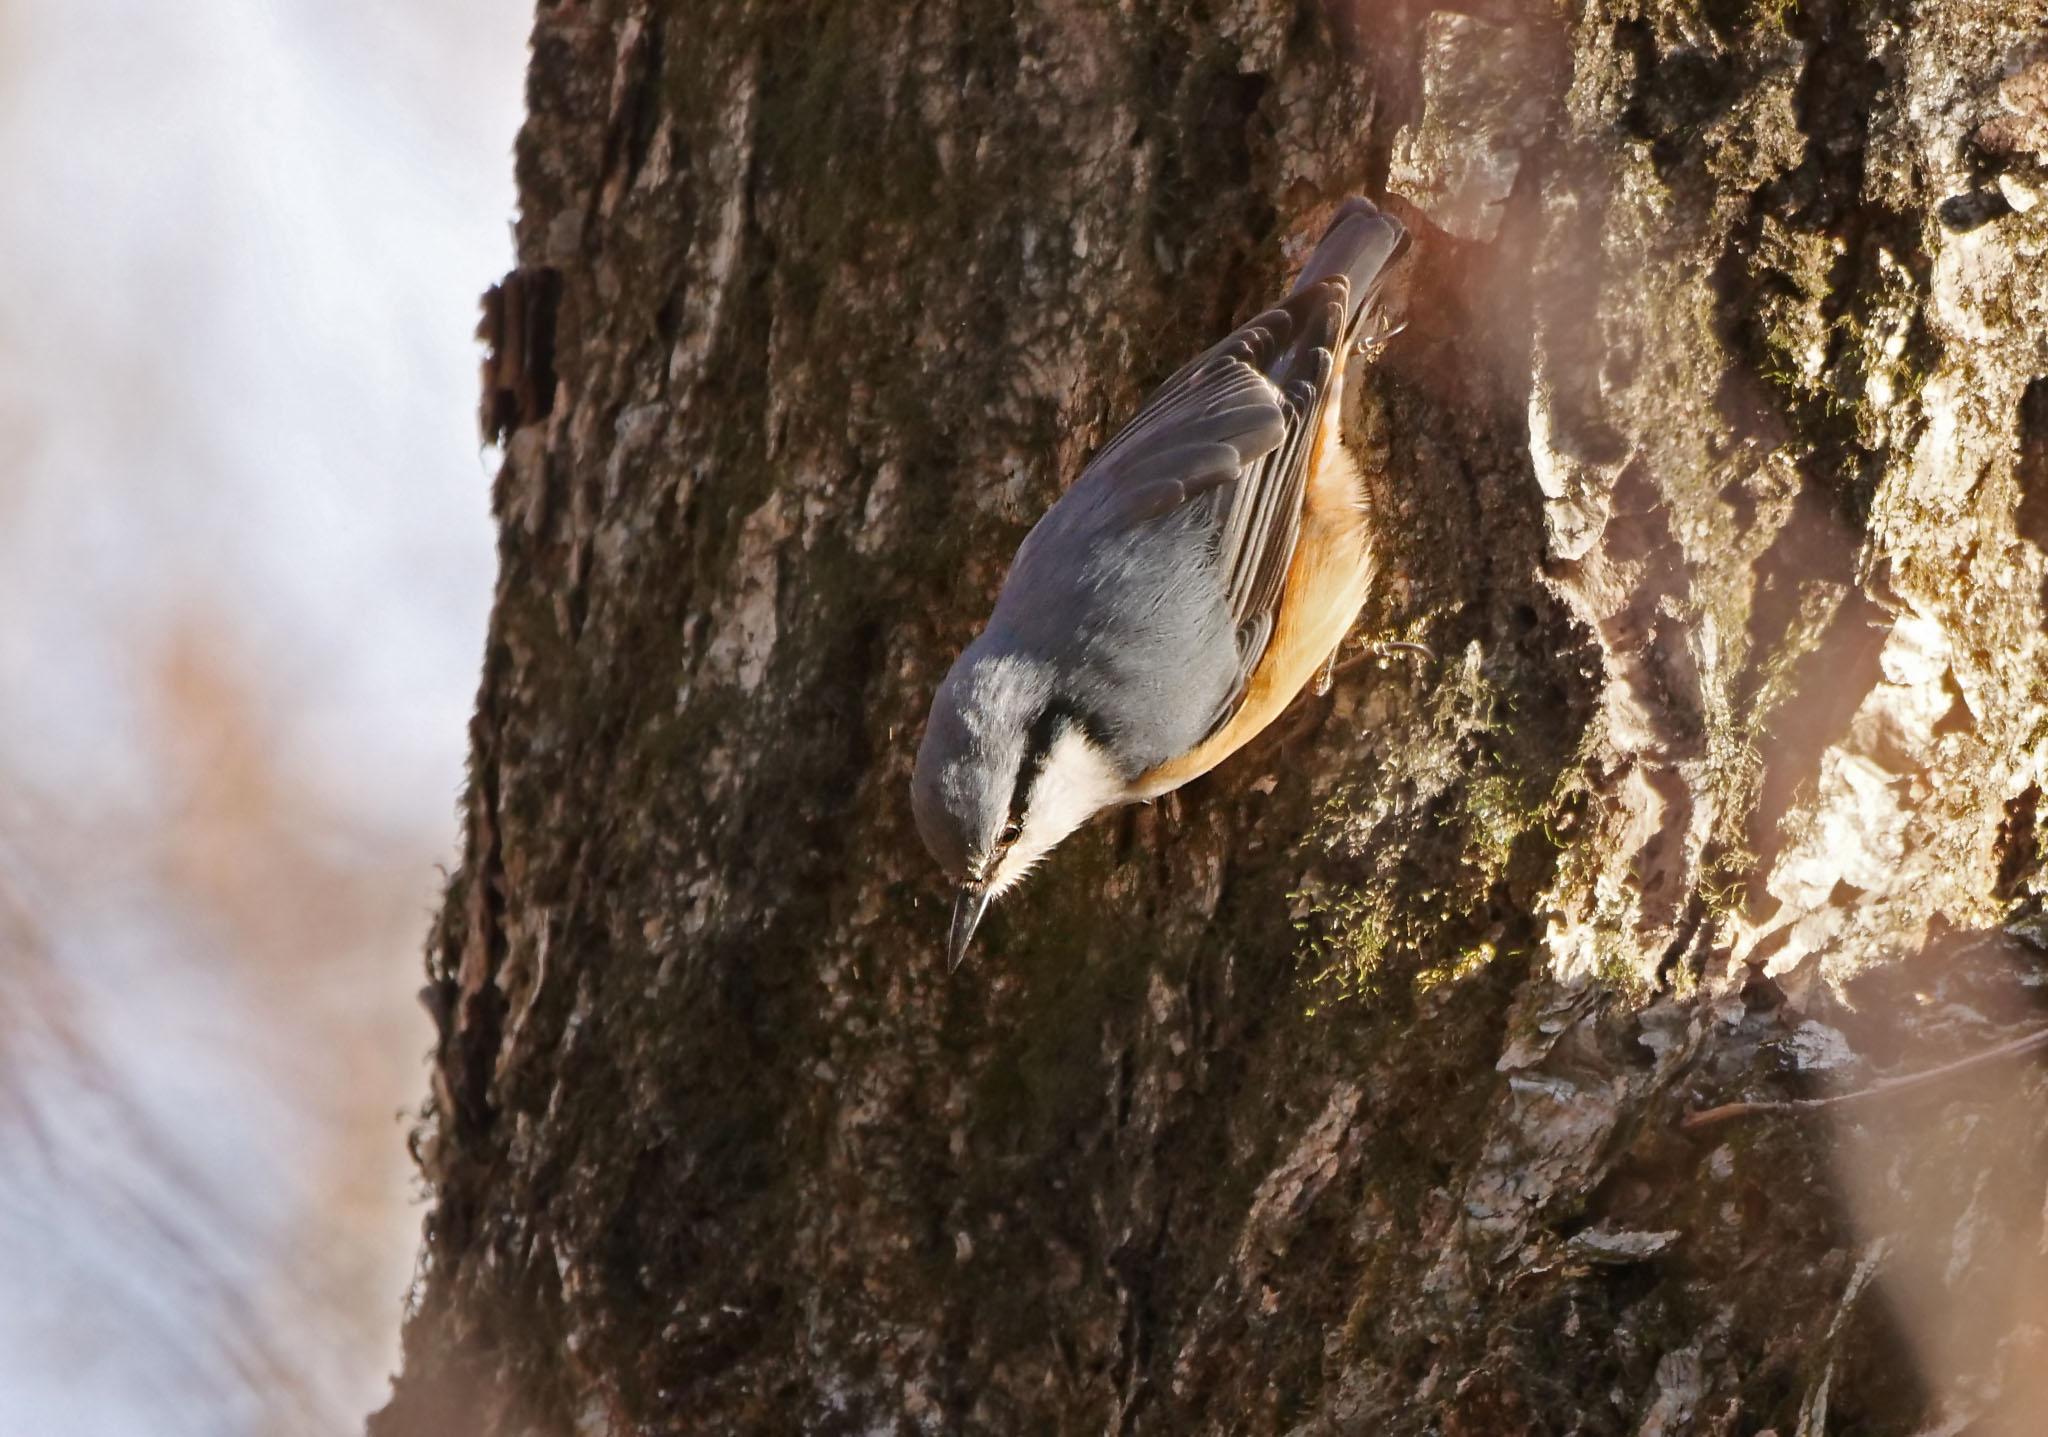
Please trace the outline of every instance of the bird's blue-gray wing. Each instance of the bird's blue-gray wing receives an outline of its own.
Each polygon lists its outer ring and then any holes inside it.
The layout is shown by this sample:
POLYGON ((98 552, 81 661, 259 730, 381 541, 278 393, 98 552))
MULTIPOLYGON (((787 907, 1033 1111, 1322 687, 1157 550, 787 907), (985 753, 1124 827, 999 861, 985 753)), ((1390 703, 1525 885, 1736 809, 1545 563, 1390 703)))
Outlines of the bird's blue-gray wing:
MULTIPOLYGON (((1324 284, 1254 318, 1167 381, 1133 420, 1099 452, 1061 504, 1073 503, 1075 521, 1111 530, 1157 522, 1197 498, 1214 493, 1203 551, 1183 558, 1210 567, 1235 639, 1234 697, 1266 651, 1298 537, 1303 494, 1345 322, 1342 283, 1324 284)), ((1227 718, 1234 701, 1214 721, 1227 718)))
POLYGON ((1075 486, 1090 482, 1115 494, 1099 511, 1107 522, 1143 523, 1161 518, 1198 496, 1229 486, 1219 509, 1211 556, 1224 589, 1238 656, 1240 689, 1263 657, 1272 634, 1298 540, 1305 490, 1341 369, 1338 360, 1365 315, 1386 266, 1405 244, 1404 227, 1368 201, 1354 197, 1343 204, 1282 305, 1255 317, 1169 379, 1133 421, 1101 451, 1075 486))
POLYGON ((1078 688, 1099 692, 1106 722, 1154 731, 1162 760, 1184 750, 1233 714, 1270 641, 1299 535, 1303 498, 1344 350, 1384 267, 1403 242, 1401 225, 1361 199, 1346 203, 1283 304, 1255 317, 1173 375, 1102 449, 1021 546, 993 620, 1031 650, 1059 658, 1078 688))

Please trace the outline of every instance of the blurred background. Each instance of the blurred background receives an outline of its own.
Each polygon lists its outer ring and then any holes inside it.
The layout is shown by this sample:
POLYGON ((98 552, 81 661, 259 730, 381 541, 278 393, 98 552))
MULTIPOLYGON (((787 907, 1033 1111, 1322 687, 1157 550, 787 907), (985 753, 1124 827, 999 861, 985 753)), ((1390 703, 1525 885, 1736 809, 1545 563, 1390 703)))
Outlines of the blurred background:
POLYGON ((486 490, 495 458, 476 441, 476 296, 510 265, 511 143, 518 124, 529 6, 518 0, 0 0, 0 965, 0 1434, 352 1432, 384 1397, 422 1213, 404 1136, 425 1084, 419 953, 454 841, 465 741, 494 569, 486 490))

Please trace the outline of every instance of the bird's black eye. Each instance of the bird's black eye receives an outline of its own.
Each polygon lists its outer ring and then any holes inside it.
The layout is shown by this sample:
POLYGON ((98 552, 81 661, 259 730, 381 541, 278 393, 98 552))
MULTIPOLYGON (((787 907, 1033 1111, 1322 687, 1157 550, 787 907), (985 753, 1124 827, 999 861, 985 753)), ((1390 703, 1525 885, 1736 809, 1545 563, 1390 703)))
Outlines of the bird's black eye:
POLYGON ((1005 825, 998 836, 998 844, 1003 847, 1007 847, 1015 843, 1021 836, 1021 825, 1013 820, 1005 825))

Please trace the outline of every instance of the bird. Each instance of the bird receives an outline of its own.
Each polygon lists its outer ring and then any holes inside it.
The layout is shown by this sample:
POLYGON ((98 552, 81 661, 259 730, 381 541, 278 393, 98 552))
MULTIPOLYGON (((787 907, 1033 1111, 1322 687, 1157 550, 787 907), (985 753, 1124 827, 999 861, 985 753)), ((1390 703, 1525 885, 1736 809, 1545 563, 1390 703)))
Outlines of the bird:
POLYGON ((949 971, 958 968, 988 907, 1083 822, 1107 808, 1158 798, 1210 770, 1262 731, 1333 658, 1366 599, 1372 571, 1360 471, 1340 441, 1338 415, 1348 359, 1377 352, 1392 335, 1377 297, 1388 267, 1408 243, 1404 226, 1366 198, 1344 201, 1282 302, 1249 320, 1173 374, 1097 453, 1021 542, 987 623, 937 686, 914 765, 910 801, 921 839, 957 888, 946 948, 949 971))

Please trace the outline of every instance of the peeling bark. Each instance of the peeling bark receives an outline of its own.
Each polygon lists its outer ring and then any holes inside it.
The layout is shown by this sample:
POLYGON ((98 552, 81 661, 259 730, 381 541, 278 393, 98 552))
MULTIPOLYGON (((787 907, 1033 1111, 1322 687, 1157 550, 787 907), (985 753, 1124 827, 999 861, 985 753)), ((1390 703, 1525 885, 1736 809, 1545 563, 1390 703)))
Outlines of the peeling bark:
POLYGON ((1576 0, 1564 7, 1232 3, 1155 13, 1087 3, 542 0, 519 159, 519 266, 487 307, 486 428, 508 434, 496 493, 502 568, 474 726, 466 844, 428 955, 441 1038, 416 1149, 433 1197, 402 1377, 372 1433, 1014 1431, 1621 1434, 2028 1431, 2041 1402, 2048 1084, 2025 1056, 1860 1102, 1681 1130, 1688 1111, 1843 1092, 2014 1040, 2043 1020, 2048 885, 2038 827, 2048 725, 2048 29, 2024 0, 1576 0), (989 920, 977 959, 950 979, 941 956, 946 900, 904 801, 916 737, 934 683, 982 619, 1022 533, 1154 383, 1277 292, 1338 198, 1388 191, 1420 239, 1396 286, 1409 327, 1347 399, 1346 436, 1373 484, 1382 575, 1359 636, 1428 646, 1356 658, 1244 754, 1168 801, 1089 826, 989 920))

